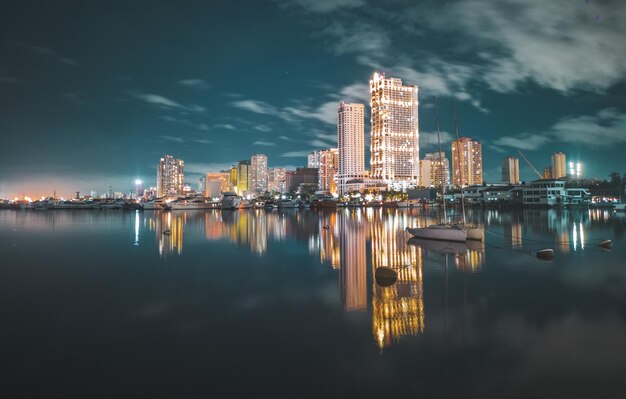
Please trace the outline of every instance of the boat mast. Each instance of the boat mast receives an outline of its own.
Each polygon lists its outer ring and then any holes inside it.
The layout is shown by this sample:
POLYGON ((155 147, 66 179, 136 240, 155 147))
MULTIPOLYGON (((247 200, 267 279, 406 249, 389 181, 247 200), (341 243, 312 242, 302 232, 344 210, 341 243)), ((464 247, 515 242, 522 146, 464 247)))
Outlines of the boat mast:
MULTIPOLYGON (((435 113, 437 130, 438 148, 439 168, 442 164, 441 149, 440 128, 436 100, 435 99, 435 113)), ((441 183, 442 189, 443 210, 444 214, 444 223, 447 223, 447 215, 445 195, 445 179, 442 179, 441 183)))
MULTIPOLYGON (((460 180, 461 186, 461 200, 462 210, 463 224, 466 224, 466 217, 464 203, 463 184, 462 177, 460 180)), ((459 137, 458 124, 456 108, 454 103, 453 102, 453 107, 455 124, 455 128, 456 138, 458 142, 459 137)), ((459 154, 460 148, 457 142, 457 159, 461 160, 460 159, 460 152, 459 154)))

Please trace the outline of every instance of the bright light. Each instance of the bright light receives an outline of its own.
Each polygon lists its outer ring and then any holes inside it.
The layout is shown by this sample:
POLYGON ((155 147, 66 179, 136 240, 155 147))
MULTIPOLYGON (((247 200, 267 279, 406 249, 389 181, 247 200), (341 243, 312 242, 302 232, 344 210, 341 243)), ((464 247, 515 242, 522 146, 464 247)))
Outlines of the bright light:
POLYGON ((141 185, 143 183, 142 180, 138 179, 136 181, 135 179, 135 184, 137 185, 141 185))

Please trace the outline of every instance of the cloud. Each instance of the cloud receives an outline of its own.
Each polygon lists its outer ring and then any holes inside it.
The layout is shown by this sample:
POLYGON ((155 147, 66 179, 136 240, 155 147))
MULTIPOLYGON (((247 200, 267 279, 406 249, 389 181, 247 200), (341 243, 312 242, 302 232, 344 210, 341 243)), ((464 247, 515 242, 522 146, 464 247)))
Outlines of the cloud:
POLYGON ((264 141, 258 140, 260 141, 257 141, 253 142, 253 145, 264 146, 276 146, 276 144, 272 142, 264 141))
POLYGON ((517 136, 505 136, 498 139, 492 143, 496 146, 504 146, 511 147, 524 150, 536 150, 542 147, 551 140, 550 138, 544 135, 524 133, 517 136))
POLYGON ((316 36, 329 39, 325 43, 330 50, 337 55, 354 54, 361 54, 369 57, 374 56, 384 58, 386 51, 390 48, 391 42, 388 32, 383 30, 376 24, 354 18, 347 20, 336 20, 332 22, 325 28, 320 31, 316 36))
POLYGON ((186 162, 184 166, 185 173, 200 174, 205 174, 211 172, 217 172, 230 169, 232 165, 231 163, 204 163, 186 162))
POLYGON ((547 133, 556 139, 563 142, 587 145, 599 147, 617 145, 626 143, 626 114, 621 112, 614 108, 600 110, 596 115, 568 116, 563 118, 556 123, 547 133))
POLYGON ((280 157, 304 157, 308 156, 309 152, 310 151, 290 151, 280 155, 280 157))
POLYGON ((75 67, 80 66, 79 62, 74 59, 60 55, 57 51, 47 47, 35 46, 30 46, 30 50, 35 54, 40 56, 52 62, 69 66, 75 67))
POLYGON ((185 139, 181 138, 181 137, 165 135, 160 135, 162 136, 158 136, 164 140, 180 143, 186 142, 185 141, 185 139))
POLYGON ((203 139, 195 139, 192 141, 202 144, 209 144, 213 142, 211 140, 203 139))
POLYGON ((256 125, 258 126, 254 126, 254 130, 255 129, 262 132, 269 132, 273 130, 268 126, 264 125, 256 125))
POLYGON ((0 76, 0 83, 14 84, 19 85, 27 85, 33 83, 29 81, 24 79, 8 76, 0 76))
POLYGON ((537 150, 549 142, 553 141, 597 147, 605 147, 619 145, 626 143, 626 115, 614 108, 608 108, 599 111, 594 115, 567 116, 559 120, 549 129, 539 134, 535 133, 523 133, 517 136, 504 136, 491 143, 496 146, 506 146, 526 150, 537 150))
POLYGON ((74 93, 66 92, 64 93, 60 93, 59 95, 67 100, 74 105, 81 106, 86 104, 86 103, 81 97, 74 93))
POLYGON ((294 140, 284 135, 282 135, 278 137, 279 139, 287 141, 292 141, 294 140))
POLYGON ((183 79, 178 82, 183 86, 188 87, 199 90, 203 90, 208 88, 209 86, 208 82, 206 80, 197 78, 193 78, 189 79, 183 79))
POLYGON ((156 105, 168 108, 172 108, 185 109, 185 107, 175 101, 172 100, 160 95, 155 94, 151 94, 136 94, 136 97, 150 104, 156 105))
POLYGON ((335 11, 342 8, 354 8, 362 6, 365 4, 365 0, 293 0, 282 5, 300 7, 307 11, 315 13, 326 13, 335 11))
POLYGON ((329 101, 331 102, 326 102, 315 108, 312 108, 308 106, 292 107, 286 107, 284 110, 298 117, 308 119, 315 119, 327 124, 336 125, 337 123, 337 115, 338 101, 329 101))
MULTIPOLYGON (((438 141, 437 132, 421 131, 419 133, 419 141, 420 147, 425 148, 431 148, 435 149, 438 145, 438 141)), ((446 144, 452 142, 454 138, 452 134, 446 131, 442 131, 440 134, 440 138, 441 144, 446 144)))
POLYGON ((543 87, 566 93, 576 89, 602 91, 624 78, 626 71, 626 59, 623 55, 623 43, 626 36, 626 2, 594 2, 592 6, 589 2, 572 2, 568 0, 555 0, 548 2, 540 0, 464 0, 448 4, 435 10, 431 9, 425 22, 438 31, 458 33, 465 38, 464 42, 476 48, 469 49, 478 54, 485 69, 481 79, 492 89, 499 92, 515 91, 521 84, 531 81, 543 87), (598 14, 601 20, 596 20, 598 14))
POLYGON ((205 123, 196 123, 184 118, 179 118, 169 115, 165 115, 160 117, 162 119, 169 122, 180 124, 182 125, 191 127, 199 130, 206 131, 210 130, 209 126, 205 123))
POLYGON ((213 126, 215 127, 215 128, 231 130, 235 130, 237 128, 231 124, 217 124, 213 126))

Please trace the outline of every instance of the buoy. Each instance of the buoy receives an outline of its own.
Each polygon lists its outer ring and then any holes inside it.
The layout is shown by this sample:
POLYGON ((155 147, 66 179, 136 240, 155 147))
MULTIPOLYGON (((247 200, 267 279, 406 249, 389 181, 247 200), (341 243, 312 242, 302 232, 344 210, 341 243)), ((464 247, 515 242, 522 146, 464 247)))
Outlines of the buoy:
POLYGON ((543 249, 536 252, 536 257, 541 260, 550 261, 554 259, 554 250, 552 249, 543 249))
POLYGON ((391 268, 385 267, 378 267, 375 272, 375 279, 377 284, 382 287, 388 287, 394 284, 397 280, 397 272, 391 268))
POLYGON ((170 234, 171 236, 172 231, 168 229, 168 230, 163 231, 163 235, 169 236, 170 234))
POLYGON ((612 241, 610 240, 604 240, 598 243, 599 248, 600 247, 606 249, 611 249, 612 247, 612 241))
POLYGON ((322 227, 325 229, 330 229, 330 225, 326 225, 322 227))

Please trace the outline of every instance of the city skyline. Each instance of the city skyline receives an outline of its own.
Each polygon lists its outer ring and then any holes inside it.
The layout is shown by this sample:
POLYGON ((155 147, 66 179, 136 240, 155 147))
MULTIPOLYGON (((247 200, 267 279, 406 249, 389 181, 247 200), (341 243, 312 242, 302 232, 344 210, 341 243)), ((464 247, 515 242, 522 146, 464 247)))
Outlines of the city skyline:
MULTIPOLYGON (((0 197, 80 192, 130 191, 138 178, 148 184, 156 174, 155 160, 167 153, 184 160, 187 183, 194 183, 208 171, 226 170, 235 162, 260 151, 268 155, 270 167, 302 168, 310 151, 336 147, 336 108, 340 101, 367 103, 370 96, 368 81, 376 70, 420 88, 420 149, 425 153, 437 152, 433 104, 438 98, 444 148, 448 149, 454 129, 453 104, 457 105, 460 133, 483 143, 484 177, 486 181, 500 181, 501 159, 522 150, 538 169, 550 165, 550 155, 561 150, 570 162, 583 162, 583 177, 607 178, 610 171, 625 172, 619 148, 626 142, 626 100, 621 94, 625 86, 626 66, 618 55, 625 28, 616 16, 626 12, 624 4, 587 2, 479 2, 490 13, 480 13, 466 0, 444 7, 429 3, 397 2, 388 8, 364 0, 251 3, 242 8, 225 2, 178 7, 167 3, 139 2, 119 8, 78 3, 42 4, 26 1, 9 5, 0 17, 0 131, 4 143, 0 148, 0 197), (253 38, 236 27, 243 25, 256 32, 253 38), (451 27, 441 22, 451 18, 462 22, 451 27), (392 20, 403 21, 402 29, 395 29, 392 20), (214 37, 229 37, 228 45, 218 40, 214 37)), ((534 180, 534 173, 524 161, 520 165, 520 180, 534 180)), ((369 108, 364 115, 366 143, 371 130, 369 108)), ((370 153, 366 145, 365 168, 369 170, 370 153)))

